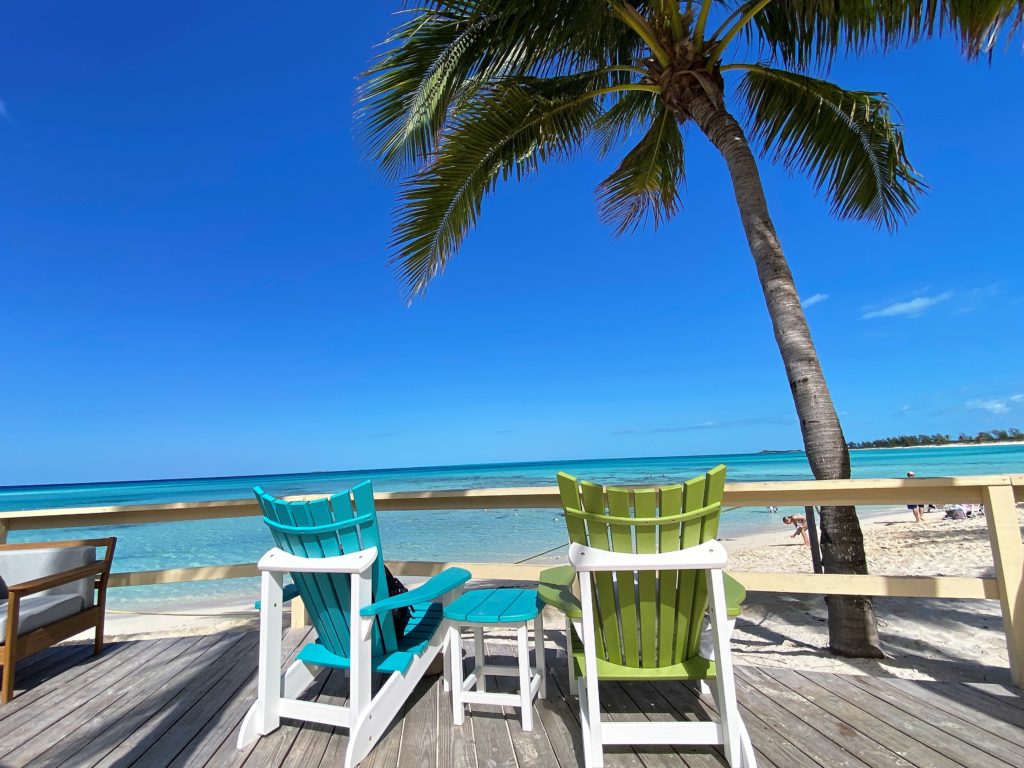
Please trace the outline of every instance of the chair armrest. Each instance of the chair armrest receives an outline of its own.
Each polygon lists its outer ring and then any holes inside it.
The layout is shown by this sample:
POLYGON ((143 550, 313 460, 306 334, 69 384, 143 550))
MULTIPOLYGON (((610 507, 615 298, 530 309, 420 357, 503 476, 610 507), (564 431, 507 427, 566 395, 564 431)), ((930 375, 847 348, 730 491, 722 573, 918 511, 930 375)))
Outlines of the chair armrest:
POLYGON ((571 544, 569 551, 569 560, 573 567, 580 572, 669 570, 674 569, 687 570, 724 569, 727 561, 727 553, 723 546, 716 540, 676 551, 650 554, 619 553, 587 547, 575 542, 571 544))
POLYGON ((87 577, 106 573, 109 569, 109 564, 103 561, 96 561, 73 569, 60 572, 28 581, 8 586, 9 594, 16 595, 20 598, 52 588, 80 580, 87 577))
POLYGON ((538 583, 538 595, 544 603, 557 609, 570 618, 582 618, 582 608, 578 598, 572 591, 572 587, 576 579, 576 570, 570 565, 547 568, 540 573, 538 583))
POLYGON ((375 547, 340 556, 311 558, 294 555, 277 548, 271 549, 260 559, 257 565, 258 569, 263 572, 341 573, 357 574, 361 573, 370 567, 377 558, 378 551, 375 547))
POLYGON ((432 601, 461 586, 472 578, 470 571, 456 567, 446 569, 433 576, 424 584, 405 593, 393 596, 364 607, 360 611, 360 615, 364 617, 371 617, 398 608, 408 607, 420 603, 432 601))
POLYGON ((728 618, 733 618, 741 615, 741 608, 746 596, 746 590, 739 582, 727 573, 723 573, 723 577, 725 598, 728 618))

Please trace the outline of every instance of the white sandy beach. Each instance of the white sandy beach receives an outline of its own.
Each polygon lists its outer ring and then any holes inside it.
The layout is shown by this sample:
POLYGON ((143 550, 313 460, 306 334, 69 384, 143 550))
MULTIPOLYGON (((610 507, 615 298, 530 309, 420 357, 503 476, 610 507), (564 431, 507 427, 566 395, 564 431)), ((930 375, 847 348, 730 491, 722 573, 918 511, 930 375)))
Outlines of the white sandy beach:
MULTIPOLYGON (((827 653, 826 607, 822 597, 793 595, 783 596, 750 593, 735 633, 733 648, 740 663, 862 674, 887 675, 911 678, 1008 682, 1009 678, 1006 647, 998 601, 979 600, 941 600, 878 598, 875 603, 885 660, 842 659, 827 653)), ((929 512, 924 523, 914 523, 908 510, 899 509, 862 520, 870 573, 907 575, 991 576, 992 564, 984 519, 942 521, 942 511, 929 512)), ((136 639, 167 635, 208 634, 242 626, 257 629, 259 619, 251 603, 202 604, 179 613, 108 612, 107 637, 136 639)), ((783 525, 779 514, 779 532, 724 540, 731 556, 730 571, 810 572, 809 549, 790 537, 793 527, 783 525)), ((559 615, 548 616, 552 627, 562 626, 559 615)))

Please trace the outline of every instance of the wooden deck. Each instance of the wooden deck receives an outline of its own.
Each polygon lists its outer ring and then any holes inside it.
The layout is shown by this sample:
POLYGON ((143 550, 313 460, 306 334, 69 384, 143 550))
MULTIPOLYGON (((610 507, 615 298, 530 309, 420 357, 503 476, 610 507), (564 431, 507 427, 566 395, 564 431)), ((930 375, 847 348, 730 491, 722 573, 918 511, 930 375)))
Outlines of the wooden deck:
MULTIPOLYGON (((339 766, 346 744, 346 730, 290 723, 244 752, 233 747, 237 727, 254 694, 257 633, 237 632, 207 636, 114 643, 98 658, 83 645, 62 646, 36 655, 18 667, 18 697, 0 709, 0 766, 117 766, 292 766, 296 767, 339 766)), ((1024 766, 1024 698, 1019 690, 993 684, 929 683, 741 666, 738 671, 739 700, 763 768, 910 766, 921 768, 999 768, 1024 766)), ((562 633, 548 633, 549 699, 539 704, 534 732, 521 731, 517 710, 477 705, 463 727, 452 727, 450 704, 436 677, 426 682, 363 766, 550 767, 581 766, 577 704, 567 694, 562 633)), ((626 720, 706 717, 711 701, 696 698, 683 684, 612 684, 601 688, 609 717, 626 720)), ((708 768, 726 765, 718 751, 652 748, 607 751, 607 766, 708 768)), ((340 673, 320 677, 308 693, 320 701, 343 702, 347 683, 340 673)), ((489 652, 512 661, 511 641, 489 641, 489 652)), ((291 630, 285 638, 285 650, 294 653, 308 630, 291 630)))

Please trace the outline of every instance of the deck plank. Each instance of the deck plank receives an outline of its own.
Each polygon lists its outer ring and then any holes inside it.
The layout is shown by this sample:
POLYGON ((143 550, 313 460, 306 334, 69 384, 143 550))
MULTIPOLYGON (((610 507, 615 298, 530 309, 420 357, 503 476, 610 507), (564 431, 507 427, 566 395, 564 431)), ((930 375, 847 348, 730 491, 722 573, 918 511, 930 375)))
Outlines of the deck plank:
MULTIPOLYGON (((194 768, 205 766, 212 768, 225 768, 242 764, 255 747, 255 743, 241 750, 236 749, 236 740, 241 721, 256 699, 257 673, 257 661, 253 660, 249 682, 235 694, 212 727, 198 734, 170 764, 176 768, 183 766, 194 768)), ((282 643, 283 669, 287 668, 294 660, 302 645, 311 635, 311 628, 286 631, 282 643)))
MULTIPOLYGON (((19 694, 9 703, 0 707, 0 732, 5 734, 10 730, 21 728, 30 721, 41 725, 37 701, 58 692, 59 696, 48 702, 47 713, 52 715, 62 708, 70 708, 69 702, 75 692, 88 685, 99 676, 110 679, 113 672, 130 663, 133 657, 154 652, 153 643, 134 643, 122 646, 92 657, 84 657, 80 662, 71 664, 62 674, 40 682, 30 689, 19 694), (21 711, 29 710, 28 714, 16 717, 21 711)), ((171 639, 163 642, 170 644, 175 641, 171 639)), ((0 754, 5 753, 0 746, 0 754)), ((76 655, 68 659, 77 659, 76 655)))
POLYGON ((238 646, 237 653, 228 672, 211 689, 206 691, 174 725, 149 745, 136 760, 134 764, 146 768, 167 766, 206 729, 217 723, 225 707, 240 688, 251 677, 258 644, 256 633, 249 633, 248 644, 238 646))
MULTIPOLYGON (((398 756, 400 752, 404 723, 404 714, 407 709, 407 704, 389 725, 387 730, 367 757, 361 764, 361 768, 393 768, 398 765, 398 756)), ((337 729, 346 732, 346 746, 347 744, 347 730, 337 729)))
MULTIPOLYGON (((26 762, 102 711, 107 702, 115 700, 120 692, 144 685, 147 678, 158 669, 153 663, 157 657, 171 659, 195 644, 196 638, 171 638, 140 647, 140 651, 121 664, 117 663, 120 654, 107 660, 106 664, 98 665, 86 675, 71 679, 65 692, 54 692, 33 703, 5 721, 0 736, 0 753, 6 763, 26 762), (114 691, 109 697, 106 691, 114 691)), ((59 685, 64 681, 57 677, 54 684, 59 685)))
POLYGON ((219 657, 224 648, 232 646, 240 640, 242 632, 202 637, 167 664, 160 657, 158 671, 148 676, 146 685, 133 685, 131 679, 124 680, 125 686, 115 694, 111 688, 103 692, 106 702, 100 714, 82 722, 77 719, 65 718, 62 723, 71 720, 77 726, 51 746, 39 752, 31 764, 42 766, 61 766, 73 764, 82 768, 93 765, 144 725, 153 714, 172 700, 175 692, 203 676, 206 658, 219 657))
POLYGON ((560 768, 574 768, 582 763, 582 735, 578 719, 578 703, 575 697, 567 696, 567 667, 566 657, 562 649, 547 652, 548 667, 547 698, 538 708, 538 719, 542 721, 544 729, 560 768))
POLYGON ((454 768, 478 768, 476 757, 472 718, 466 718, 461 726, 454 726, 452 700, 450 694, 438 689, 438 730, 436 750, 436 765, 454 768))
POLYGON ((865 768, 866 764, 855 755, 834 742, 810 724, 776 701, 774 696, 761 690, 752 667, 737 667, 737 698, 779 733, 784 734, 788 740, 819 764, 843 768, 865 768))
POLYGON ((895 686, 905 693, 962 720, 967 720, 972 727, 976 726, 1018 747, 1024 747, 1024 711, 1003 704, 980 692, 970 690, 959 684, 928 681, 914 681, 891 679, 885 683, 895 686))
POLYGON ((413 693, 407 708, 398 760, 398 764, 405 768, 433 768, 435 764, 436 748, 438 695, 437 688, 440 681, 440 676, 424 677, 413 693))
POLYGON ((773 668, 761 670, 781 683, 796 691, 820 708, 830 713, 862 733, 869 734, 880 745, 890 750, 902 763, 924 768, 959 768, 959 764, 932 748, 913 739, 907 738, 906 734, 892 727, 885 721, 860 708, 843 697, 837 697, 830 691, 822 687, 819 680, 813 680, 797 671, 773 668))
POLYGON ((982 683, 967 682, 959 684, 972 690, 981 692, 1005 705, 1020 709, 1024 709, 1024 693, 1021 689, 995 683, 982 683))
MULTIPOLYGON (((238 728, 255 695, 257 633, 237 632, 197 638, 174 638, 112 644, 101 656, 91 657, 88 646, 58 648, 37 659, 26 690, 0 711, 0 765, 7 767, 75 765, 108 768, 223 768, 245 765, 249 768, 335 768, 343 762, 348 730, 286 720, 278 731, 242 751, 234 749, 238 728)), ((1019 690, 1002 685, 871 678, 744 666, 737 667, 738 700, 763 768, 810 768, 817 765, 881 768, 1004 768, 1024 765, 1024 708, 1019 690)), ((460 728, 452 724, 451 703, 437 676, 424 680, 361 768, 410 766, 579 768, 582 749, 577 700, 568 695, 565 653, 555 640, 547 647, 548 700, 536 702, 533 732, 523 733, 518 708, 474 705, 460 728)), ((715 703, 679 682, 601 684, 606 719, 689 720, 715 716, 715 703)), ((725 763, 718 748, 637 746, 606 750, 608 768, 720 768, 725 763)), ((338 670, 319 676, 305 697, 337 705, 346 702, 348 675, 338 670)), ((515 648, 508 636, 498 633, 487 644, 492 662, 513 663, 515 648)), ((311 630, 288 630, 282 646, 287 665, 311 630)), ((514 678, 490 678, 491 689, 513 692, 518 684, 514 678)))
MULTIPOLYGON (((265 737, 259 738, 243 764, 247 768, 275 768, 284 765, 301 733, 306 727, 316 725, 285 719, 277 730, 265 737)), ((318 699, 325 686, 329 675, 323 670, 298 698, 309 701, 318 699)))
MULTIPOLYGON (((568 672, 564 657, 561 657, 560 662, 553 670, 549 668, 549 690, 553 682, 560 696, 566 703, 566 708, 572 718, 572 721, 563 719, 563 728, 569 731, 575 753, 580 765, 583 758, 582 729, 579 719, 579 700, 568 692, 568 672)), ((632 749, 614 746, 604 750, 606 768, 642 768, 643 764, 639 757, 632 749)), ((608 715, 607 704, 604 703, 605 715, 608 715)), ((577 764, 569 762, 569 767, 577 764)), ((560 761, 564 767, 565 762, 560 761)))
POLYGON ((71 644, 64 646, 56 645, 19 661, 16 665, 14 690, 16 695, 20 692, 35 689, 43 682, 64 673, 93 656, 92 645, 71 644))
POLYGON ((1020 748, 1008 744, 1002 740, 983 731, 963 719, 926 704, 885 680, 874 678, 850 676, 850 682, 878 696, 912 717, 919 713, 927 712, 927 723, 922 724, 928 738, 936 745, 941 743, 940 739, 950 742, 954 752, 944 749, 947 755, 954 757, 958 754, 964 755, 964 765, 979 766, 987 763, 998 768, 1019 766, 1020 748))
MULTIPOLYGON (((646 719, 655 722, 693 722, 711 719, 696 700, 691 700, 689 707, 673 706, 661 690, 665 688, 665 683, 632 683, 621 686, 637 709, 645 714, 646 719)), ((665 765, 678 764, 679 759, 690 768, 722 768, 727 765, 721 752, 712 745, 691 747, 677 746, 670 751, 676 755, 677 759, 664 761, 665 765)), ((653 764, 645 758, 646 750, 655 748, 644 747, 640 757, 649 765, 653 764)), ((774 768, 773 764, 766 762, 761 768, 774 768)))
MULTIPOLYGON (((473 731, 478 765, 490 768, 518 768, 517 762, 503 708, 499 706, 476 704, 467 705, 466 718, 473 717, 473 731)), ((498 647, 489 644, 485 649, 485 656, 497 663, 506 663, 507 659, 499 660, 500 651, 498 647)), ((465 661, 465 674, 469 674, 472 668, 470 661, 472 650, 465 661)), ((488 691, 494 691, 494 677, 488 679, 488 691)))
POLYGON ((880 698, 878 694, 855 684, 856 676, 832 675, 807 672, 803 674, 811 680, 819 681, 835 695, 854 704, 895 728, 910 738, 930 747, 966 768, 1004 768, 1005 764, 945 733, 920 719, 918 715, 929 717, 930 713, 919 707, 911 715, 885 698, 880 698))
MULTIPOLYGON (((321 762, 333 731, 332 727, 317 723, 303 723, 288 755, 288 763, 303 766, 318 766, 321 762)), ((329 671, 315 700, 319 703, 342 706, 347 702, 348 680, 344 670, 336 669, 329 671)))
POLYGON ((194 719, 189 717, 190 712, 207 693, 219 687, 224 677, 234 670, 239 659, 244 660, 255 656, 258 640, 254 633, 243 633, 236 642, 224 645, 217 654, 206 654, 203 658, 203 675, 190 682, 183 688, 168 685, 162 695, 157 693, 147 701, 145 706, 135 711, 133 716, 138 724, 133 731, 102 759, 95 763, 96 768, 115 768, 135 762, 165 735, 178 729, 187 730, 194 719))
MULTIPOLYGON (((532 732, 523 732, 520 709, 516 707, 503 707, 509 732, 517 762, 521 766, 535 766, 539 768, 560 768, 539 712, 544 702, 538 698, 535 702, 532 732)), ((517 648, 511 641, 500 642, 492 641, 491 645, 501 657, 500 662, 510 664, 517 663, 517 648)), ((503 693, 519 694, 518 678, 499 677, 496 682, 496 690, 503 693)))
MULTIPOLYGON (((818 764, 793 744, 772 729, 751 709, 737 699, 737 705, 752 741, 759 766, 782 768, 818 768, 818 764)), ((647 683, 672 706, 681 711, 679 705, 686 704, 692 709, 703 708, 710 717, 718 717, 718 708, 712 695, 701 696, 690 684, 680 681, 647 683)), ((741 682, 737 677, 736 684, 740 686, 741 682)))

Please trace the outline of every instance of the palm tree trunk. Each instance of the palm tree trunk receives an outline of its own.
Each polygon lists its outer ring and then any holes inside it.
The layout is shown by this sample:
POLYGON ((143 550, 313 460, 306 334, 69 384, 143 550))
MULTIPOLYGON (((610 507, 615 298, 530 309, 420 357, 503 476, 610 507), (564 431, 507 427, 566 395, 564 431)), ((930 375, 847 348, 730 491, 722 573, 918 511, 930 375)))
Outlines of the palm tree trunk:
MULTIPOLYGON (((846 441, 828 389, 795 286, 794 280, 769 213, 756 161, 740 125, 724 108, 714 103, 706 94, 689 92, 685 110, 724 157, 730 173, 741 219, 758 273, 798 415, 807 458, 816 480, 850 478, 850 459, 846 441)), ((865 597, 827 596, 830 649, 838 655, 882 658, 872 601, 865 597)), ((821 543, 823 567, 826 573, 867 574, 862 533, 854 506, 821 507, 821 543)))

